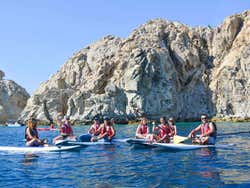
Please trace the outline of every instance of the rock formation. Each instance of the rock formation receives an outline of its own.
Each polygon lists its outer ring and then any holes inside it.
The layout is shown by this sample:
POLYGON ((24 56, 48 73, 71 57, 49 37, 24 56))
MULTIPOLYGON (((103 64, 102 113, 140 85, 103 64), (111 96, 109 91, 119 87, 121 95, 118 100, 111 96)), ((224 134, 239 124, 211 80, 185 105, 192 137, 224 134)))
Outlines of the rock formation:
POLYGON ((13 81, 9 80, 5 80, 3 79, 4 75, 5 75, 3 71, 0 70, 0 123, 5 123, 5 122, 10 120, 12 121, 16 121, 24 108, 29 97, 29 95, 24 88, 23 88, 17 84, 13 81))
POLYGON ((151 118, 158 118, 163 115, 172 116, 181 120, 191 120, 199 118, 201 113, 206 113, 212 116, 225 117, 229 116, 246 118, 250 116, 249 94, 250 90, 250 26, 250 10, 240 14, 229 16, 218 28, 204 27, 192 28, 180 23, 159 19, 151 20, 133 31, 126 39, 111 36, 107 36, 74 54, 62 67, 58 72, 40 86, 28 101, 27 105, 22 114, 20 119, 24 120, 33 115, 42 120, 47 120, 45 110, 54 118, 58 111, 70 115, 72 119, 82 121, 93 118, 97 114, 103 115, 107 114, 120 120, 136 118, 139 114, 144 114, 151 118))

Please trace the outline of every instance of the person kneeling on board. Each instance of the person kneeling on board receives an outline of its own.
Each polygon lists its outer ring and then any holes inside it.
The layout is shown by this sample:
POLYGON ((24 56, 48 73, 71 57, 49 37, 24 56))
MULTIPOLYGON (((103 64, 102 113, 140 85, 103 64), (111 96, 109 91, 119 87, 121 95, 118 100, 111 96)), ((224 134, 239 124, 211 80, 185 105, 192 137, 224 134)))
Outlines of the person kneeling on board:
POLYGON ((202 124, 201 124, 193 130, 192 130, 188 136, 189 138, 193 138, 192 142, 195 143, 202 145, 206 145, 210 144, 214 145, 216 140, 217 130, 216 124, 212 122, 209 122, 207 118, 207 115, 203 114, 201 117, 202 124), (201 135, 199 137, 195 137, 195 133, 199 131, 201 131, 201 135))
POLYGON ((162 117, 161 116, 160 121, 161 124, 157 126, 153 126, 153 132, 156 133, 151 136, 154 136, 150 138, 151 142, 155 141, 159 143, 169 143, 171 138, 172 134, 175 134, 172 131, 171 127, 170 126, 166 124, 166 117, 162 117))
POLYGON ((29 120, 28 119, 28 124, 26 128, 25 127, 25 132, 26 146, 47 146, 48 144, 48 143, 47 139, 39 139, 37 128, 37 120, 33 118, 29 120))
POLYGON ((65 118, 63 119, 62 115, 59 115, 57 118, 57 122, 59 127, 60 135, 56 137, 53 139, 53 143, 54 143, 59 140, 67 140, 65 139, 69 140, 76 141, 76 136, 73 135, 73 130, 70 123, 70 118, 67 116, 63 117, 65 118))
POLYGON ((111 122, 109 117, 105 116, 107 117, 104 117, 104 123, 102 124, 101 125, 97 131, 98 136, 93 136, 91 139, 92 142, 95 142, 103 138, 104 138, 105 141, 111 141, 113 137, 114 137, 116 133, 114 127, 113 128, 113 123, 111 122))

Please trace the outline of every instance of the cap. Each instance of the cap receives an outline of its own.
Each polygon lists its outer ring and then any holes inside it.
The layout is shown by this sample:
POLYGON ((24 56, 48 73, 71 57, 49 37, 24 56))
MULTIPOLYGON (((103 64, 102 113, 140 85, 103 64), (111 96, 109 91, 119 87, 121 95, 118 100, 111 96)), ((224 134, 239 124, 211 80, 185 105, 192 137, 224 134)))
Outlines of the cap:
POLYGON ((99 121, 99 118, 98 117, 94 117, 94 120, 99 121))
POLYGON ((109 120, 111 119, 107 116, 103 116, 105 117, 103 119, 108 121, 109 120))

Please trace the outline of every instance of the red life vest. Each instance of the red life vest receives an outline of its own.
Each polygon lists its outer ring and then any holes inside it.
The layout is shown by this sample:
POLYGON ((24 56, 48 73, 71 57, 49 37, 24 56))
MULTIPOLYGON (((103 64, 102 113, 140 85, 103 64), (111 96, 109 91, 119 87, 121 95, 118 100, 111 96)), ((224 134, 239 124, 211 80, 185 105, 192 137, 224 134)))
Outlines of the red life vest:
POLYGON ((204 134, 210 131, 209 123, 205 123, 201 125, 201 134, 204 134))
POLYGON ((69 135, 73 134, 73 131, 70 125, 68 124, 63 124, 61 128, 61 134, 64 135, 69 135))
POLYGON ((159 128, 158 135, 161 139, 162 138, 166 135, 170 134, 172 132, 170 127, 167 125, 160 125, 161 128, 159 128))
POLYGON ((147 134, 148 132, 148 128, 147 124, 142 124, 141 123, 140 128, 139 134, 147 134))
POLYGON ((113 132, 111 126, 104 126, 101 132, 101 134, 107 133, 107 136, 112 136, 113 132))
POLYGON ((100 126, 100 124, 93 124, 94 130, 95 134, 96 133, 100 126))

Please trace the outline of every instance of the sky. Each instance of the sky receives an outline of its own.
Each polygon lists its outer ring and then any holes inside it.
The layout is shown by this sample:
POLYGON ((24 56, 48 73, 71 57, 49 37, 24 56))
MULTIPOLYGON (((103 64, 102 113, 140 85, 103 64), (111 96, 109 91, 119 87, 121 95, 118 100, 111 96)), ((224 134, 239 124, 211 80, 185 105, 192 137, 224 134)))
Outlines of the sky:
POLYGON ((31 94, 38 88, 41 83, 47 80, 53 74, 77 51, 109 34, 124 38, 140 25, 151 19, 157 18, 161 18, 173 21, 178 21, 193 27, 198 26, 210 26, 215 27, 222 23, 225 17, 250 9, 250 0, 87 0, 6 0, 0 2, 0 70, 4 70, 7 79, 13 80, 22 86, 31 94))

